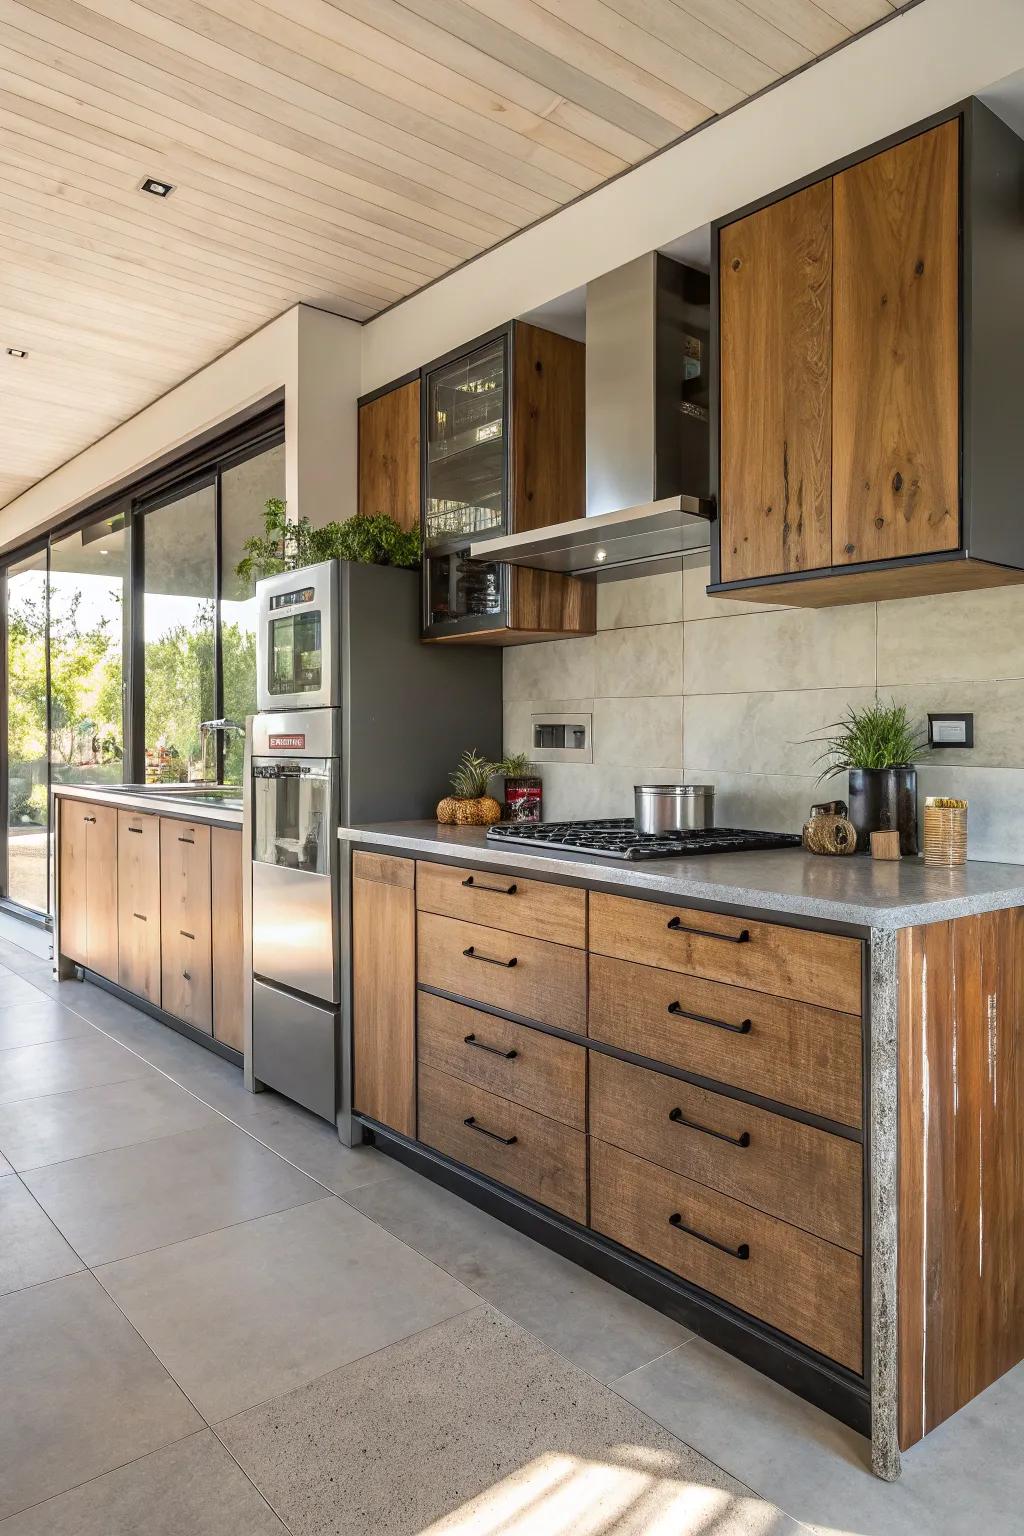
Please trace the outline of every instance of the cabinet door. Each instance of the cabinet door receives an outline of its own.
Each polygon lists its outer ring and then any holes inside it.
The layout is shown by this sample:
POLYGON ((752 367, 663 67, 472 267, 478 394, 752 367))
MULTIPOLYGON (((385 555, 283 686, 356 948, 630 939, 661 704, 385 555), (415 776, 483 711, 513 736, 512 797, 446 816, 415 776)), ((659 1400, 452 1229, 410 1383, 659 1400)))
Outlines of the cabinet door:
POLYGON ((835 270, 833 489, 832 557, 836 565, 949 550, 959 545, 958 124, 954 120, 857 165, 834 178, 835 270))
POLYGON ((162 1008, 201 1030, 212 1034, 211 877, 210 827, 161 817, 162 1008))
POLYGON ((225 827, 212 827, 211 832, 211 880, 212 910, 217 916, 212 928, 213 1004, 213 1032, 216 1038, 238 1050, 243 1051, 242 835, 240 831, 225 827))
POLYGON ((418 529, 420 520, 420 381, 416 379, 359 408, 358 482, 359 512, 365 515, 389 514, 404 530, 418 529))
POLYGON ((87 863, 87 835, 93 808, 86 803, 63 799, 60 808, 59 858, 60 890, 60 949, 62 954, 81 965, 88 965, 88 937, 87 914, 88 888, 87 863))
POLYGON ((827 179, 732 224, 720 231, 721 462, 720 467, 721 580, 730 581, 828 566, 831 553, 830 484, 832 279, 832 186, 827 179))
POLYGON ((416 1134, 416 1039, 415 1016, 416 957, 415 865, 412 860, 356 852, 353 856, 353 1005, 354 1109, 413 1138, 416 1134))
POLYGON ((123 987, 155 1004, 159 1004, 161 995, 160 902, 160 825, 158 817, 121 810, 118 815, 118 980, 123 987))
POLYGON ((87 828, 87 918, 88 964, 92 970, 110 980, 118 979, 118 824, 116 807, 95 804, 90 807, 87 828))

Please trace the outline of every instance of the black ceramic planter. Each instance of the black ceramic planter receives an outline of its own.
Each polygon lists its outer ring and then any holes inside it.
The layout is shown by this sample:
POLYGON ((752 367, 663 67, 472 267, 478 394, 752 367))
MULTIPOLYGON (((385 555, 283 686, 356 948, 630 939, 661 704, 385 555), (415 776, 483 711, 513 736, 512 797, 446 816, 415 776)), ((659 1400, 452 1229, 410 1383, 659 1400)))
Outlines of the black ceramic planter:
POLYGON ((918 851, 917 822, 917 783, 916 768, 910 765, 880 769, 849 769, 849 818, 857 831, 857 852, 870 852, 870 832, 878 830, 898 830, 901 855, 915 855, 918 851))

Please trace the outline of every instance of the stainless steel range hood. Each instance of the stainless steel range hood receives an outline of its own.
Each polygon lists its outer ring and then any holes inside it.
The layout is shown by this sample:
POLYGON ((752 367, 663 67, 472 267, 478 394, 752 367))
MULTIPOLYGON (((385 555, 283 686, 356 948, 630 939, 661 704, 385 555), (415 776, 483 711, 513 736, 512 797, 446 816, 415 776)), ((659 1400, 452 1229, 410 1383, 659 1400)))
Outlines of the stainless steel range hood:
POLYGON ((586 397, 587 517, 507 537, 473 542, 471 553, 475 557, 607 580, 644 573, 677 562, 684 552, 707 547, 714 510, 709 500, 709 425, 707 360, 709 328, 709 280, 706 274, 652 252, 588 284, 586 300, 586 397))

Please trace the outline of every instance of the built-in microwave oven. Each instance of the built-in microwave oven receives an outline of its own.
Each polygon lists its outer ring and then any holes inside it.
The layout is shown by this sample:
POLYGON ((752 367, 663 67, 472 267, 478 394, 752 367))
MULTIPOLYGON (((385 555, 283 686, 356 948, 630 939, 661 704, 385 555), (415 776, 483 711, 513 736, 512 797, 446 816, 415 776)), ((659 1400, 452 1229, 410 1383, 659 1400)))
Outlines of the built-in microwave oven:
POLYGON ((338 570, 336 562, 331 561, 264 579, 257 584, 258 611, 257 652, 259 711, 278 711, 338 706, 340 684, 338 602, 338 570))

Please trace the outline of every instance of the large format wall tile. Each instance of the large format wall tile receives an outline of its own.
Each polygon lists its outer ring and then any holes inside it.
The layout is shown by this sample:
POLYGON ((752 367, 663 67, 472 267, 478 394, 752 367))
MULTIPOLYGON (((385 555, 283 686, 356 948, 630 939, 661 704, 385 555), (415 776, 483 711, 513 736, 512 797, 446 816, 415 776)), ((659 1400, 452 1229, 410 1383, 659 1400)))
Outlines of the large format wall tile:
POLYGON ((879 696, 884 702, 891 698, 907 707, 909 720, 923 738, 927 733, 928 712, 972 712, 974 716, 975 739, 973 749, 950 749, 929 751, 923 761, 930 765, 939 765, 951 768, 1024 768, 1024 679, 995 682, 973 682, 955 681, 879 687, 879 696))
POLYGON ((725 599, 707 595, 706 589, 710 576, 710 553, 706 551, 686 556, 683 563, 683 617, 686 621, 722 617, 733 617, 741 614, 774 611, 779 605, 774 605, 747 601, 735 598, 725 599))
POLYGON ((683 584, 682 561, 678 568, 650 575, 601 582, 597 588, 597 626, 599 630, 677 622, 683 619, 683 584))
POLYGON ((684 691, 688 693, 719 693, 874 686, 875 676, 875 605, 857 605, 825 609, 787 609, 684 624, 684 691))
MULTIPOLYGON (((562 715, 593 714, 594 699, 579 699, 553 698, 547 695, 542 695, 535 699, 517 700, 504 700, 503 747, 505 753, 520 752, 532 753, 532 726, 531 717, 534 712, 547 714, 562 715)), ((540 764, 541 771, 545 773, 550 765, 540 764)))
POLYGON ((932 795, 961 797, 968 800, 968 858, 989 861, 1015 863, 1024 862, 1024 820, 1021 816, 1021 808, 1024 804, 1024 769, 957 768, 923 765, 918 772, 919 814, 923 815, 925 796, 932 795))
POLYGON ((677 696, 681 694, 683 681, 683 627, 681 623, 608 630, 595 636, 594 691, 596 697, 677 696))
POLYGON ((719 826, 791 833, 800 833, 811 804, 845 792, 845 786, 835 791, 817 784, 814 778, 806 777, 727 773, 687 766, 686 781, 715 784, 716 790, 715 821, 719 826))
POLYGON ((808 740, 838 721, 850 704, 860 708, 874 700, 873 688, 849 690, 837 689, 688 696, 684 700, 683 734, 687 771, 709 768, 740 773, 815 776, 821 771, 816 760, 824 748, 820 741, 808 740))
POLYGON ((607 699, 597 698, 594 704, 594 763, 599 766, 618 766, 641 763, 679 769, 683 762, 682 717, 682 698, 676 697, 628 697, 607 699))
POLYGON ((878 604, 878 682, 881 689, 891 684, 952 680, 975 681, 1024 677, 1024 587, 1017 586, 878 604))
POLYGON ((522 700, 551 698, 592 697, 594 693, 594 635, 577 639, 548 641, 510 647, 505 650, 503 668, 503 692, 506 700, 522 700))

